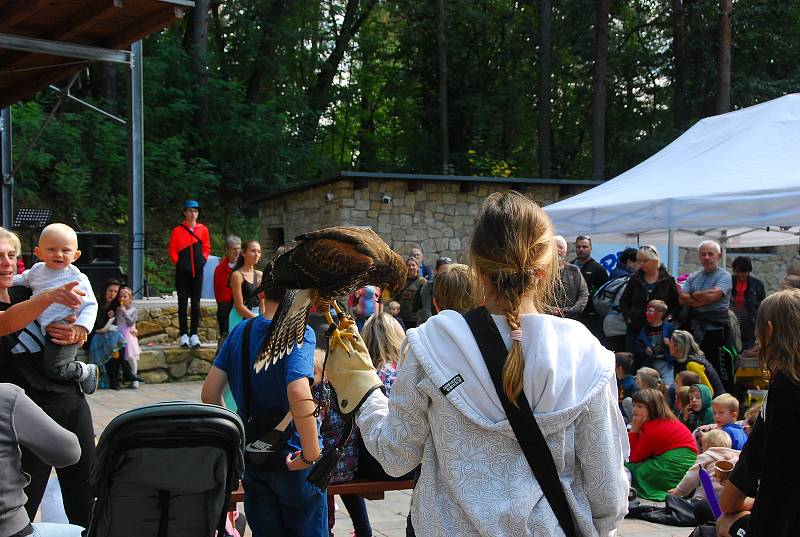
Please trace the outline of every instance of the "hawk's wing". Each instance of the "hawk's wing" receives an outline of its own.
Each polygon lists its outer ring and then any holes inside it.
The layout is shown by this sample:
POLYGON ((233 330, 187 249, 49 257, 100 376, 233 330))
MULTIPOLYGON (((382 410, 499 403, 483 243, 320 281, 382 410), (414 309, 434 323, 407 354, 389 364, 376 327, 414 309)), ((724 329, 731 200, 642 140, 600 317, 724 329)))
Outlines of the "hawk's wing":
POLYGON ((319 238, 306 234, 297 238, 303 241, 296 247, 277 258, 272 271, 270 286, 288 289, 274 319, 267 339, 255 365, 256 371, 269 367, 291 351, 294 346, 302 344, 310 306, 315 303, 322 307, 329 307, 331 301, 345 294, 349 294, 375 263, 373 258, 361 251, 361 242, 351 240, 345 241, 334 238, 319 238))

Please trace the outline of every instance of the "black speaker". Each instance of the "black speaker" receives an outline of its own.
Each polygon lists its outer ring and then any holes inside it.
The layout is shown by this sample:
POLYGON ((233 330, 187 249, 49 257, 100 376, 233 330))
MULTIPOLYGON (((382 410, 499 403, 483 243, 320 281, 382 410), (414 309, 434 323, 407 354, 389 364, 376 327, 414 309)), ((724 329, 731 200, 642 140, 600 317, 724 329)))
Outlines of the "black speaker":
POLYGON ((102 302, 106 283, 109 279, 113 278, 124 284, 127 282, 127 275, 124 274, 119 266, 105 266, 101 265, 97 266, 80 267, 81 272, 85 274, 89 280, 98 302, 102 302))
POLYGON ((110 233, 78 232, 78 246, 81 251, 81 257, 74 263, 78 267, 96 267, 100 266, 111 267, 118 267, 120 263, 120 242, 118 233, 110 233))

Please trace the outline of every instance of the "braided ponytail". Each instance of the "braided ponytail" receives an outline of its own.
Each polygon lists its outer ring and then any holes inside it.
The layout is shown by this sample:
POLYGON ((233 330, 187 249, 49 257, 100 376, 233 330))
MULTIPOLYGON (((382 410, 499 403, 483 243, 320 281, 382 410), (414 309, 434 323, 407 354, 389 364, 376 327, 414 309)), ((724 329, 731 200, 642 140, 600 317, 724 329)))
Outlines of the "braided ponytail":
POLYGON ((491 194, 485 201, 478 216, 470 247, 470 262, 481 285, 490 285, 504 313, 512 334, 512 343, 503 368, 503 390, 514 406, 523 387, 524 357, 522 352, 520 308, 523 298, 531 299, 537 311, 544 312, 549 311, 558 277, 558 261, 552 226, 548 216, 530 199, 517 192, 512 191, 491 194))

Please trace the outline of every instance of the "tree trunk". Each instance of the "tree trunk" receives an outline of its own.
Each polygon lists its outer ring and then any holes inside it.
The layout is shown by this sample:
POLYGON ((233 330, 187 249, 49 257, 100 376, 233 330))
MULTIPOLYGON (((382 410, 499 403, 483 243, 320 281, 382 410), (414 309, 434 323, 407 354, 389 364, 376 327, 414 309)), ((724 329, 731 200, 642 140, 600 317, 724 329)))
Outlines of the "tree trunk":
POLYGON ((198 113, 198 122, 200 126, 205 125, 208 115, 208 93, 207 89, 208 83, 207 69, 208 53, 208 29, 210 5, 210 0, 195 0, 195 6, 191 11, 184 36, 184 48, 190 53, 197 83, 198 113))
POLYGON ((686 61, 685 38, 685 24, 683 0, 672 0, 673 52, 673 121, 675 129, 681 132, 685 131, 688 125, 686 106, 686 61))
POLYGON ((593 177, 597 179, 603 179, 605 175, 605 126, 607 75, 608 21, 610 9, 609 0, 597 0, 597 7, 595 29, 595 55, 593 85, 592 143, 592 161, 593 177))
POLYGON ((276 34, 275 30, 286 6, 284 0, 273 0, 262 18, 261 23, 263 30, 262 36, 250 75, 248 79, 245 101, 249 103, 255 102, 259 95, 263 81, 271 79, 272 65, 276 41, 276 34))
POLYGON ((732 0, 720 0, 720 8, 718 32, 719 34, 719 45, 717 65, 718 69, 717 90, 715 113, 720 114, 730 111, 731 77, 731 53, 732 37, 731 22, 732 0))
POLYGON ((439 89, 440 150, 442 174, 450 174, 449 136, 448 127, 448 99, 447 95, 448 83, 447 60, 446 22, 445 15, 445 0, 436 0, 438 61, 439 89))
POLYGON ((118 110, 118 90, 116 66, 112 63, 108 62, 98 62, 90 65, 89 72, 90 87, 92 95, 104 103, 102 106, 105 110, 115 115, 118 110))
POLYGON ((226 55, 225 51, 226 47, 226 40, 224 36, 224 27, 219 12, 220 4, 215 2, 212 6, 212 16, 214 23, 214 39, 216 47, 217 61, 221 72, 224 78, 227 78, 228 72, 228 65, 226 59, 226 55))
POLYGON ((543 178, 550 178, 552 174, 551 164, 552 160, 552 127, 551 123, 552 109, 552 79, 552 0, 540 0, 540 24, 539 28, 540 40, 539 63, 539 98, 538 131, 539 153, 539 175, 543 178))

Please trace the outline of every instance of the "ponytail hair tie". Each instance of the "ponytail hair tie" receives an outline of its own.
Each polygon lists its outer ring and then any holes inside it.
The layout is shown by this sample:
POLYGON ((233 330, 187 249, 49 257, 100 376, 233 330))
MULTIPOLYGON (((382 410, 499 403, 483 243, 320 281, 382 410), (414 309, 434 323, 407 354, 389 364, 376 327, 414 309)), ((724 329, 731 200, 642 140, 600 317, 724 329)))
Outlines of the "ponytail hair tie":
POLYGON ((521 342, 522 338, 522 330, 520 329, 515 329, 517 330, 512 330, 510 334, 513 341, 516 341, 521 342))

